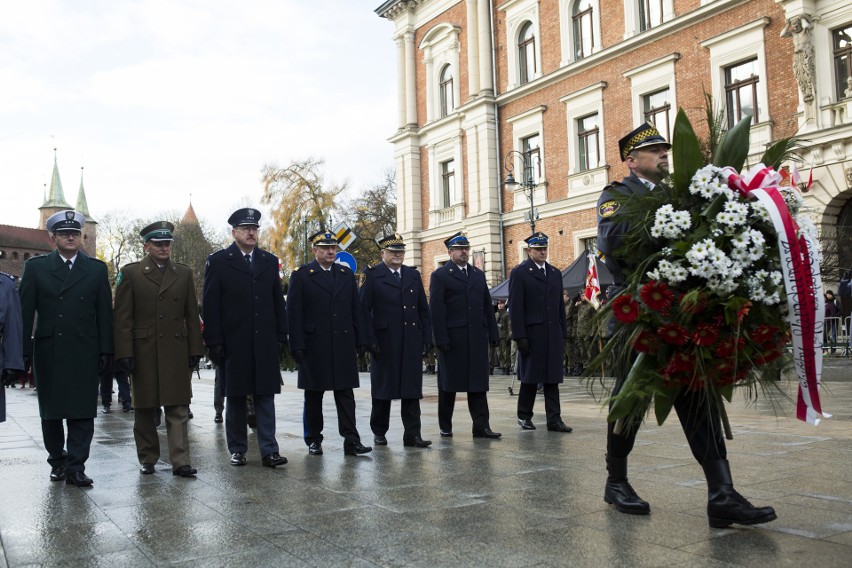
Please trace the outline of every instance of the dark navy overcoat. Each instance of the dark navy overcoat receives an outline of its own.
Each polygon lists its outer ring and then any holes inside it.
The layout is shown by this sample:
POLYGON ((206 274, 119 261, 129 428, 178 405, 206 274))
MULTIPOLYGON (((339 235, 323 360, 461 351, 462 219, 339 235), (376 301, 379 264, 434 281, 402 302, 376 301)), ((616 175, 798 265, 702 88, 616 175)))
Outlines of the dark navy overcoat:
POLYGON ((385 400, 422 398, 423 344, 432 340, 431 319, 420 273, 416 269, 406 266, 401 267, 399 281, 385 264, 383 263, 365 270, 365 281, 360 291, 361 302, 368 319, 368 343, 378 345, 381 355, 372 358, 370 370, 372 398, 385 400))
POLYGON ((359 384, 356 356, 358 346, 367 344, 364 318, 354 274, 348 267, 340 264, 332 264, 331 275, 326 275, 318 262, 314 261, 301 267, 291 274, 287 301, 291 352, 304 351, 304 361, 298 366, 298 387, 307 390, 325 391, 357 388, 359 384))
POLYGON ((533 384, 540 383, 557 384, 563 382, 564 341, 568 336, 562 287, 562 272, 545 262, 545 273, 529 258, 511 271, 509 282, 509 294, 508 307, 513 339, 527 338, 530 345, 530 353, 526 356, 518 352, 518 375, 521 382, 533 384))
POLYGON ((207 259, 202 296, 203 339, 206 345, 225 345, 225 358, 220 373, 224 396, 270 395, 280 393, 281 381, 279 343, 287 341, 287 325, 283 292, 279 270, 278 257, 257 247, 253 253, 253 266, 249 267, 240 249, 233 242, 228 248, 211 254, 207 259))
POLYGON ((439 353, 439 386, 446 392, 484 392, 489 390, 489 342, 498 342, 499 336, 492 301, 483 272, 468 263, 467 268, 469 276, 465 277, 456 264, 449 262, 432 273, 430 281, 430 307, 435 345, 449 344, 449 351, 439 353))

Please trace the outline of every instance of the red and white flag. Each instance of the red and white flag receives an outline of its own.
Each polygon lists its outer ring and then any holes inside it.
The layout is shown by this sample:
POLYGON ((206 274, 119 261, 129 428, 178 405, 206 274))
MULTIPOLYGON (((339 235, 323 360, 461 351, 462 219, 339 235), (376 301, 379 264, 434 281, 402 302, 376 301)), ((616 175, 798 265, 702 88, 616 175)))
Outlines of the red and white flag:
POLYGON ((591 253, 588 256, 588 267, 585 284, 584 297, 590 303, 597 309, 600 307, 600 295, 601 293, 596 266, 596 262, 595 255, 591 253))

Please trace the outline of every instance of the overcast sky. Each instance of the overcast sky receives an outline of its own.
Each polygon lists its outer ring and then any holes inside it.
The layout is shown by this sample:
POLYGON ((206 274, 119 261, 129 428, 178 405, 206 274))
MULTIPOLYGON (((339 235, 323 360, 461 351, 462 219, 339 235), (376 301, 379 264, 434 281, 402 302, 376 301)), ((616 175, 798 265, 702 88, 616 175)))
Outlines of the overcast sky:
POLYGON ((90 212, 95 218, 116 210, 130 210, 139 218, 170 210, 185 211, 191 197, 197 215, 213 224, 224 224, 231 210, 246 203, 260 204, 260 170, 265 163, 285 164, 309 156, 326 158, 326 179, 335 183, 348 179, 355 193, 381 179, 382 170, 393 166, 392 147, 387 141, 396 125, 395 46, 390 38, 394 25, 372 12, 382 1, 378 0, 28 0, 4 3, 0 27, 0 223, 34 227, 52 170, 55 146, 66 200, 75 206, 82 167, 90 212))

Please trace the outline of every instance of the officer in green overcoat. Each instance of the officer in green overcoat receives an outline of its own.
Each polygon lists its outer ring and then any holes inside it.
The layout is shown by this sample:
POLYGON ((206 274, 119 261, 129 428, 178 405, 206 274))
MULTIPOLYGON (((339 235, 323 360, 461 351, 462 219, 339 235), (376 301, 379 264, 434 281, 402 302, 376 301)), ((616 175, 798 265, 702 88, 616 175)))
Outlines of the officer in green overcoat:
POLYGON ((46 255, 29 258, 25 263, 20 288, 24 334, 24 352, 26 371, 32 363, 35 378, 45 447, 49 454, 48 461, 52 468, 50 480, 78 486, 89 486, 93 482, 84 472, 93 434, 98 398, 99 374, 112 366, 113 341, 112 299, 106 264, 81 252, 82 230, 86 218, 77 211, 67 210, 56 213, 47 220, 46 227, 57 249, 46 255), (67 422, 67 441, 62 420, 67 422))
POLYGON ((188 266, 170 260, 174 225, 164 220, 147 225, 141 232, 146 255, 141 261, 126 264, 117 277, 114 309, 116 360, 119 368, 132 376, 133 400, 135 404, 134 437, 142 474, 153 474, 160 455, 160 444, 155 421, 160 411, 164 406, 170 459, 173 475, 185 477, 193 476, 198 472, 191 466, 188 433, 189 406, 192 396, 191 382, 192 372, 203 355, 199 314, 192 271, 188 266))

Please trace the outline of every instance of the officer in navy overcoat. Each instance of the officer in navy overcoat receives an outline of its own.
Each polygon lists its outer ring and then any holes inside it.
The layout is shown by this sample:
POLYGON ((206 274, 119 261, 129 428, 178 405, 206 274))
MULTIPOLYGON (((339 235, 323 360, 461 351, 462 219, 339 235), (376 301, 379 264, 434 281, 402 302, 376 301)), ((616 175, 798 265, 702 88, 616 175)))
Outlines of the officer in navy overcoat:
POLYGON ((281 392, 280 353, 286 349, 287 327, 284 299, 277 256, 256 246, 261 213, 256 209, 244 208, 234 212, 228 219, 235 240, 228 248, 211 254, 207 261, 202 296, 203 340, 209 350, 211 359, 218 367, 222 391, 226 399, 226 435, 232 465, 241 466, 246 464, 247 438, 246 397, 252 394, 256 416, 257 436, 263 466, 274 467, 288 462, 280 453, 276 438, 274 395, 281 392))
POLYGON ((568 335, 565 314, 561 272, 546 261, 548 250, 548 236, 541 232, 537 232, 526 239, 529 257, 511 271, 509 282, 509 297, 508 310, 512 325, 512 335, 518 346, 518 374, 521 384, 518 399, 517 413, 519 425, 526 430, 536 429, 532 422, 533 410, 538 384, 543 384, 547 427, 549 431, 570 432, 571 428, 562 422, 558 386, 563 380, 564 345, 568 335))
POLYGON ((354 274, 348 266, 335 263, 339 242, 333 233, 321 231, 309 237, 316 260, 299 268, 291 275, 287 299, 291 352, 298 365, 298 387, 304 390, 304 438, 311 455, 322 455, 323 425, 322 402, 325 391, 333 391, 337 411, 339 432, 344 439, 344 455, 358 455, 370 452, 373 448, 362 445, 355 421, 355 402, 353 389, 360 386, 356 358, 359 349, 364 350, 368 343, 364 312, 361 306, 354 274))
POLYGON ((441 436, 452 437, 452 416, 457 392, 466 392, 473 425, 473 436, 496 439, 502 434, 491 431, 486 393, 489 389, 489 345, 498 345, 499 337, 492 301, 483 271, 467 263, 471 245, 466 236, 460 232, 444 241, 451 260, 432 273, 430 281, 430 306, 435 344, 439 351, 438 370, 439 402, 439 425, 441 436))
POLYGON ((402 264, 406 246, 398 233, 380 239, 382 262, 365 270, 365 280, 360 292, 361 302, 371 324, 367 326, 369 344, 377 346, 377 354, 373 355, 370 368, 372 395, 371 427, 376 445, 387 445, 391 400, 401 400, 401 416, 404 427, 403 442, 405 446, 426 447, 432 442, 421 438, 420 401, 422 397, 423 352, 431 348, 432 339, 431 320, 420 273, 416 269, 402 264))
POLYGON ((5 273, 0 272, 0 371, 3 383, 0 387, 0 422, 6 421, 5 400, 5 387, 10 386, 17 380, 20 373, 24 370, 23 355, 23 332, 20 300, 13 277, 5 273))

